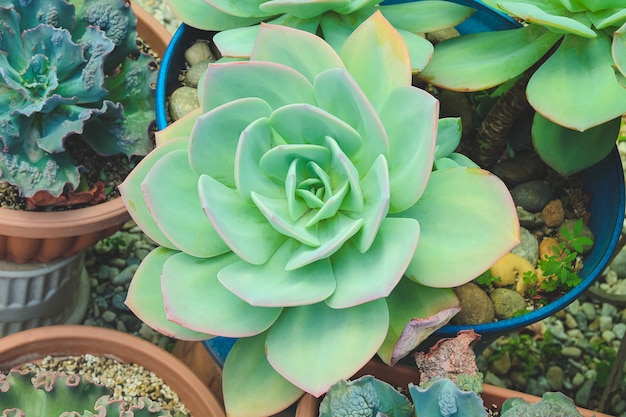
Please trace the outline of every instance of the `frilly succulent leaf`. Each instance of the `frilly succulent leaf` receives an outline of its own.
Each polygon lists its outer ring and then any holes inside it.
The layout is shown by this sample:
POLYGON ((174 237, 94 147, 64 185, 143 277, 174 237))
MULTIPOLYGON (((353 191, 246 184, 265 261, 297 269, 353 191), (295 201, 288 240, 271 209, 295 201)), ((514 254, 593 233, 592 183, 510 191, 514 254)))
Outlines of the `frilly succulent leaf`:
POLYGON ((425 389, 419 387, 413 384, 409 384, 409 392, 415 407, 416 415, 421 416, 446 417, 486 417, 487 413, 484 408, 481 397, 473 391, 465 391, 461 390, 449 379, 443 378, 433 382, 425 389))
POLYGON ((135 43, 135 18, 129 6, 122 0, 80 2, 75 14, 75 5, 64 0, 55 0, 51 2, 4 0, 0 3, 0 15, 3 23, 0 29, 0 136, 3 145, 0 160, 1 180, 17 186, 23 197, 31 197, 40 190, 56 197, 66 191, 73 191, 79 183, 78 161, 73 161, 65 152, 65 140, 72 135, 80 135, 98 152, 105 154, 145 155, 151 148, 149 128, 154 118, 154 86, 156 75, 154 60, 142 53, 137 60, 129 58, 129 54, 138 52, 135 43))
POLYGON ((87 379, 78 375, 73 375, 48 371, 37 374, 13 370, 6 374, 0 374, 0 409, 3 417, 37 416, 64 417, 92 417, 117 416, 124 415, 130 417, 167 416, 171 415, 168 411, 160 409, 159 405, 148 398, 139 398, 136 404, 128 405, 122 400, 113 399, 111 391, 105 387, 91 382, 87 379))
POLYGON ((545 416, 556 417, 575 417, 583 415, 577 409, 574 401, 563 394, 559 392, 545 392, 540 402, 536 403, 528 403, 520 398, 511 398, 503 402, 501 416, 504 417, 545 416))
POLYGON ((381 11, 385 17, 400 32, 409 48, 413 71, 422 71, 432 54, 433 46, 423 37, 423 33, 449 28, 459 24, 474 13, 474 9, 451 2, 437 0, 422 2, 416 2, 379 6, 380 0, 259 0, 243 2, 235 2, 219 0, 195 1, 179 0, 167 0, 168 4, 178 18, 186 24, 200 29, 220 32, 215 35, 214 40, 224 57, 249 57, 252 49, 258 28, 247 27, 262 22, 292 27, 322 36, 334 49, 340 50, 351 33, 377 10, 381 11))
MULTIPOLYGON (((210 64, 199 86, 201 110, 174 123, 156 136, 159 146, 139 163, 120 188, 130 214, 150 237, 162 245, 145 258, 134 277, 127 299, 128 306, 151 327, 178 338, 197 340, 204 335, 239 337, 233 360, 226 360, 224 393, 229 415, 263 415, 285 407, 304 390, 319 396, 339 379, 346 379, 360 369, 384 344, 392 352, 406 323, 416 317, 431 320, 430 328, 445 323, 455 311, 457 300, 449 289, 434 290, 420 302, 407 305, 391 294, 405 280, 415 295, 423 288, 403 276, 424 243, 421 237, 422 222, 410 210, 429 193, 429 180, 436 174, 454 170, 432 171, 437 133, 437 101, 411 84, 409 57, 401 35, 377 12, 345 40, 346 47, 338 52, 314 34, 284 26, 262 24, 249 61, 210 64), (255 381, 265 381, 252 390, 240 380, 263 356, 267 364, 254 371, 255 381), (393 57, 393 65, 371 58, 369 71, 358 68, 366 58, 393 57), (389 337, 392 313, 394 329, 401 329, 389 337)), ((485 221, 475 213, 486 210, 503 239, 482 233, 466 245, 481 248, 481 256, 498 258, 517 242, 515 212, 506 187, 482 170, 469 173, 475 186, 450 178, 450 190, 459 201, 442 203, 465 207, 458 236, 468 224, 485 221), (475 209, 465 206, 475 191, 491 202, 475 209)), ((436 285, 445 287, 474 278, 474 256, 459 270, 448 268, 436 285)), ((431 214, 441 210, 436 198, 422 207, 431 214)), ((443 243, 450 228, 441 231, 443 243)), ((445 252, 449 260, 459 255, 445 252)), ((426 255, 420 262, 432 262, 426 255)))
POLYGON ((390 385, 369 375, 367 375, 352 381, 341 380, 331 387, 320 404, 320 417, 331 417, 343 415, 348 416, 373 416, 406 417, 414 416, 413 406, 407 398, 390 385))
MULTIPOLYGON (((544 140, 551 142, 551 128, 543 122, 533 127, 535 144, 542 159, 564 176, 594 165, 606 149, 605 142, 599 143, 596 134, 576 135, 612 121, 626 112, 626 86, 623 80, 626 50, 621 29, 626 21, 626 13, 620 5, 610 2, 547 2, 528 0, 514 2, 489 0, 490 5, 526 23, 523 28, 466 35, 442 42, 436 46, 433 58, 421 75, 426 80, 440 87, 461 91, 476 91, 498 86, 529 70, 530 78, 525 91, 530 104, 542 117, 570 131, 568 135, 560 135, 569 145, 565 153, 551 143, 539 144, 544 140), (594 147, 603 152, 586 152, 594 147)), ((614 142, 617 136, 606 139, 614 142)))

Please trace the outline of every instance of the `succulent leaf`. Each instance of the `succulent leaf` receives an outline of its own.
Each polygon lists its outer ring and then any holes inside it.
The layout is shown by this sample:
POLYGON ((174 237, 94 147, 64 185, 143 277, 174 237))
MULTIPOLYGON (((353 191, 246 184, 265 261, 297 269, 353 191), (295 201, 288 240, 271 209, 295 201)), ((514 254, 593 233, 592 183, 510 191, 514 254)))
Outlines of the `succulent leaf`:
POLYGON ((340 415, 406 417, 415 416, 412 405, 407 398, 390 385, 369 375, 367 375, 352 381, 341 380, 331 387, 320 404, 320 417, 331 417, 340 415))
POLYGON ((434 416, 432 417, 467 416, 486 417, 488 413, 484 410, 482 399, 474 391, 462 391, 449 379, 443 378, 435 381, 425 389, 423 389, 413 384, 409 384, 409 390, 415 409, 417 415, 434 416))
POLYGON ((586 39, 570 35, 565 36, 560 46, 534 74, 528 84, 527 95, 529 102, 537 112, 555 123, 570 129, 582 131, 614 119, 626 112, 626 90, 618 84, 612 67, 611 42, 606 34, 600 33, 596 39, 586 39), (556 88, 560 91, 558 98, 545 92, 556 88), (569 87, 576 84, 575 89, 569 87))

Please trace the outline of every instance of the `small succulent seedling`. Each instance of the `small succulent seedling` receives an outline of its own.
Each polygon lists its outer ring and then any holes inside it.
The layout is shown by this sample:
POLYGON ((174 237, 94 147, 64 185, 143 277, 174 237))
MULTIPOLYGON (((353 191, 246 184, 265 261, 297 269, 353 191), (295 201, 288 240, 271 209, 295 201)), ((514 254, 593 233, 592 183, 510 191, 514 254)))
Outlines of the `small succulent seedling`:
POLYGON ((14 370, 6 374, 0 373, 0 409, 3 417, 24 417, 28 416, 63 417, 96 417, 113 416, 140 417, 159 416, 166 417, 171 415, 168 411, 160 409, 159 405, 148 398, 140 398, 135 405, 125 404, 124 400, 115 400, 111 397, 112 391, 100 385, 94 384, 82 376, 49 371, 41 372, 36 374, 14 370))
POLYGON ((542 397, 541 401, 536 403, 528 403, 520 398, 511 398, 506 400, 502 406, 501 417, 526 417, 539 416, 562 417, 582 417, 582 415, 577 409, 573 400, 559 392, 546 392, 542 397))
POLYGON ((0 0, 0 136, 0 180, 16 186, 21 196, 29 198, 40 192, 54 197, 76 190, 81 180, 81 161, 74 160, 65 147, 69 138, 80 137, 95 151, 103 155, 145 155, 151 148, 150 127, 154 118, 154 84, 156 80, 156 64, 153 58, 138 51, 136 43, 136 19, 129 4, 123 0, 89 0, 69 2, 65 0, 38 1, 0 0))

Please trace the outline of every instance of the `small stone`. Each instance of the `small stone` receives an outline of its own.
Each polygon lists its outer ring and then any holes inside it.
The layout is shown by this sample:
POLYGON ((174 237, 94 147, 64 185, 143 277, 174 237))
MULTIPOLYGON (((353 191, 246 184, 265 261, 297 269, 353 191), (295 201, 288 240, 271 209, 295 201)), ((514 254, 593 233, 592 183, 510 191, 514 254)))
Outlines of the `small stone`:
POLYGON ((609 303, 603 303, 602 305, 601 312, 601 316, 615 317, 618 313, 618 312, 617 308, 613 305, 609 303))
POLYGON ((125 325, 123 321, 117 321, 116 324, 116 330, 127 333, 128 331, 128 330, 125 325))
POLYGON ((573 329, 578 327, 578 324, 575 318, 569 313, 567 313, 565 317, 565 326, 570 329, 573 329))
POLYGON ((170 98, 169 107, 170 113, 173 119, 177 120, 200 106, 199 104, 198 93, 196 89, 188 86, 183 86, 178 88, 171 94, 170 98))
POLYGON ((213 59, 211 60, 215 61, 215 59, 208 43, 203 41, 196 42, 187 49, 184 54, 185 59, 189 66, 192 66, 201 61, 213 59))
POLYGON ((483 382, 488 384, 500 387, 502 387, 506 388, 507 386, 499 377, 492 372, 487 372, 484 376, 483 382))
POLYGON ((109 310, 102 312, 102 318, 106 323, 110 323, 114 322, 117 317, 117 314, 109 310))
POLYGON ((616 334, 611 330, 604 330, 606 331, 602 331, 601 337, 607 344, 611 344, 613 340, 617 339, 616 338, 616 334))
POLYGON ((585 338, 581 330, 579 329, 571 329, 566 332, 569 338, 576 340, 585 338))
POLYGON ((578 406, 585 407, 588 405, 591 395, 594 384, 594 381, 586 380, 580 388, 576 391, 575 398, 575 402, 578 406))
POLYGON ((565 218, 565 214, 562 202, 558 199, 554 199, 549 202, 541 211, 541 215, 545 223, 549 227, 556 227, 560 226, 563 222, 565 218))
POLYGON ((545 181, 539 180, 535 180, 516 185, 511 191, 511 195, 516 205, 521 207, 530 212, 539 212, 553 199, 553 193, 551 187, 545 181))
POLYGON ((524 258, 529 261, 531 265, 536 265, 538 260, 539 244, 536 236, 531 233, 527 228, 521 227, 520 230, 520 243, 515 247, 511 251, 511 252, 524 258))
POLYGON ((601 316, 600 319, 600 325, 599 327, 600 331, 604 331, 612 329, 613 325, 613 322, 612 317, 605 316, 601 316))
POLYGON ((544 224, 543 220, 540 215, 536 215, 518 206, 516 208, 520 225, 525 228, 534 229, 539 227, 544 224))
POLYGON ((111 267, 122 268, 126 267, 126 260, 119 258, 112 258, 108 263, 111 267))
POLYGON ((596 318, 596 311, 595 307, 592 303, 588 302, 584 302, 581 306, 581 308, 587 319, 587 320, 592 321, 596 318))
POLYGON ((626 247, 623 247, 617 254, 611 263, 611 269, 616 273, 618 277, 622 277, 622 278, 626 277, 626 247))
POLYGON ((621 322, 614 325, 612 330, 615 334, 617 338, 621 340, 623 339, 625 334, 626 334, 626 324, 621 322))
POLYGON ((574 387, 578 387, 582 385, 584 383, 585 379, 584 375, 580 374, 582 373, 577 372, 574 376, 571 381, 574 387))
POLYGON ((462 310, 453 317, 452 323, 457 324, 474 324, 489 323, 493 321, 495 316, 494 307, 492 302, 489 297, 480 287, 473 283, 469 282, 454 289, 455 293, 459 299, 462 310))
POLYGON ((526 310, 526 302, 523 296, 518 293, 518 292, 504 288, 498 288, 491 292, 489 296, 493 304, 496 317, 500 319, 506 319, 511 318, 526 310))
POLYGON ((207 71, 209 63, 213 61, 209 60, 202 60, 192 66, 188 69, 186 73, 183 81, 185 85, 193 88, 197 88, 199 81, 206 71, 207 71))
POLYGON ((559 391, 563 387, 564 373, 563 369, 558 366, 550 366, 546 372, 546 378, 551 389, 559 391))
POLYGON ((113 307, 122 312, 130 312, 130 310, 127 305, 126 307, 125 301, 127 294, 125 291, 123 292, 119 292, 115 294, 112 298, 111 303, 113 307))
POLYGON ((506 159, 494 165, 492 172, 500 178, 506 183, 511 186, 526 182, 532 180, 536 180, 545 177, 546 165, 534 152, 516 153, 515 158, 506 159))
POLYGON ((138 268, 138 265, 130 265, 123 270, 110 281, 115 285, 123 285, 129 283, 132 279, 134 275, 138 268))
POLYGON ((566 311, 573 315, 576 315, 580 310, 581 305, 579 300, 577 299, 576 299, 566 307, 566 311))
POLYGON ((576 347, 563 347, 561 350, 561 355, 568 358, 572 358, 576 359, 581 357, 582 353, 581 349, 576 347))

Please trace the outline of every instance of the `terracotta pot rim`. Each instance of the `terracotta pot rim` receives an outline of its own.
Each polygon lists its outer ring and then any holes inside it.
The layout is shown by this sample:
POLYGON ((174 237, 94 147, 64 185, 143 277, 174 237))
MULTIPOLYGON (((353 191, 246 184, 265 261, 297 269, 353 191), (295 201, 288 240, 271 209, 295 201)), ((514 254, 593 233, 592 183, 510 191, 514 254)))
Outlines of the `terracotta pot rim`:
POLYGON ((204 384, 184 363, 170 353, 143 339, 117 330, 85 325, 56 325, 30 329, 0 338, 0 370, 7 370, 22 363, 38 359, 50 355, 77 355, 87 353, 103 355, 127 362, 132 362, 142 366, 158 375, 174 390, 193 415, 199 417, 225 417, 217 400, 204 384))

